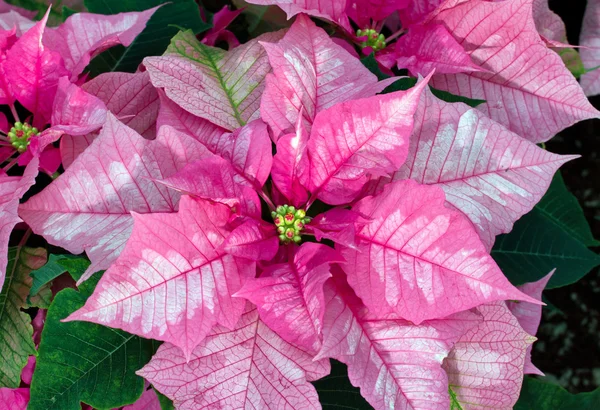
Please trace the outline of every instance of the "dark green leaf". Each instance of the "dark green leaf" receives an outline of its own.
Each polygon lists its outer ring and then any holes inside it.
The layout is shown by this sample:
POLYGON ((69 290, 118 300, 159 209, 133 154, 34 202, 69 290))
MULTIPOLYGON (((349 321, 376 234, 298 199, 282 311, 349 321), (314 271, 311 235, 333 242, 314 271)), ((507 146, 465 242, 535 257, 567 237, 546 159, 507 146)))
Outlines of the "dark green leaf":
POLYGON ((0 387, 19 388, 21 371, 27 362, 29 356, 36 353, 32 337, 33 333, 30 316, 21 310, 26 304, 26 299, 29 294, 32 283, 29 273, 44 264, 46 260, 46 253, 44 249, 16 248, 8 248, 8 262, 5 281, 0 294, 0 387))
POLYGON ((557 269, 549 283, 547 288, 556 288, 574 283, 600 263, 600 257, 588 249, 586 245, 595 243, 581 209, 575 198, 568 192, 559 174, 554 179, 548 192, 534 209, 515 223, 513 230, 509 234, 499 236, 492 251, 492 255, 510 281, 516 285, 536 281, 555 268, 557 269))
POLYGON ((584 213, 575 196, 569 192, 560 173, 561 172, 557 172, 553 179, 548 191, 536 207, 541 212, 547 215, 550 220, 570 235, 581 242, 588 247, 599 246, 600 242, 594 238, 584 213))
MULTIPOLYGON (((444 101, 452 103, 461 102, 473 107, 475 107, 485 102, 485 100, 472 99, 452 94, 448 92, 437 89, 430 86, 432 93, 438 98, 444 101)), ((416 78, 408 77, 403 77, 386 88, 382 93, 384 94, 402 90, 407 90, 416 84, 417 80, 416 78)), ((362 59, 363 65, 369 69, 372 73, 376 75, 379 80, 383 80, 390 77, 381 71, 373 53, 368 56, 363 58, 362 59)))
POLYGON ((588 393, 572 394, 567 391, 560 386, 529 377, 525 377, 520 397, 514 408, 516 410, 595 410, 600 409, 600 388, 588 393))
POLYGON ((90 65, 90 72, 92 76, 109 71, 117 71, 134 72, 145 56, 162 55, 169 44, 171 39, 181 28, 190 29, 197 34, 208 29, 211 25, 201 20, 198 4, 192 0, 85 0, 85 4, 90 12, 102 14, 113 14, 132 11, 142 11, 164 3, 155 13, 149 21, 145 29, 127 49, 121 46, 109 49, 95 58, 90 65))
POLYGON ((161 408, 161 410, 174 410, 174 406, 172 401, 167 397, 162 394, 155 389, 161 408))
POLYGON ((65 20, 72 15, 78 12, 66 6, 63 6, 62 10, 62 14, 63 20, 65 20))
POLYGON ((80 256, 68 255, 59 255, 51 254, 48 259, 48 262, 42 267, 30 273, 30 275, 33 279, 33 283, 30 295, 36 295, 41 288, 62 274, 68 271, 67 267, 63 263, 66 261, 68 267, 72 260, 75 264, 85 265, 84 270, 90 265, 86 258, 80 256))
POLYGON ((79 292, 73 289, 65 289, 57 294, 49 310, 39 349, 37 363, 31 387, 31 398, 28 409, 32 410, 41 409, 80 410, 80 401, 100 409, 114 408, 133 403, 140 397, 144 389, 144 380, 134 373, 147 363, 158 347, 158 342, 148 340, 114 329, 87 322, 60 322, 83 305, 97 283, 100 275, 98 273, 81 285, 79 292))
POLYGON ((368 402, 361 396, 359 388, 353 386, 347 376, 347 366, 335 360, 331 360, 332 369, 331 374, 314 382, 313 383, 318 393, 322 407, 326 410, 371 410, 372 408, 368 402))

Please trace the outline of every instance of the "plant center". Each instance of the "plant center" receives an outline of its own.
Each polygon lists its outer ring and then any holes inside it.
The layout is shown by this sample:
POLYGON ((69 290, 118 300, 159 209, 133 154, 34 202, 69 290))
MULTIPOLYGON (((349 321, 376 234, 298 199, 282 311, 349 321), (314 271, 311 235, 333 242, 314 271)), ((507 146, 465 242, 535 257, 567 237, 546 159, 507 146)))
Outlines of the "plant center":
POLYGON ((371 47, 375 51, 383 50, 386 46, 385 36, 379 33, 373 29, 368 28, 363 30, 359 29, 356 33, 357 37, 367 37, 366 41, 361 42, 361 48, 371 47))
POLYGON ((301 240, 301 233, 306 225, 310 220, 312 218, 306 216, 305 210, 301 209, 297 209, 293 206, 287 205, 282 205, 277 207, 277 209, 271 213, 278 232, 281 243, 288 244, 292 242, 299 243, 301 240))
POLYGON ((8 136, 12 146, 20 153, 25 152, 30 142, 31 137, 38 135, 39 132, 37 128, 33 127, 27 123, 16 122, 13 126, 8 133, 8 136))

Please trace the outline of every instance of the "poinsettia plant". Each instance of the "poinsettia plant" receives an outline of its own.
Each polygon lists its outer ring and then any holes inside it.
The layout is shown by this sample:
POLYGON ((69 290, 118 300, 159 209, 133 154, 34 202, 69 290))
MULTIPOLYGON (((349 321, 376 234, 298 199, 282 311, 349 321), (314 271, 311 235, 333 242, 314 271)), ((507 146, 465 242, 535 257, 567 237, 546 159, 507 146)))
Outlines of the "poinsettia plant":
POLYGON ((578 121, 600 117, 585 95, 595 94, 595 42, 600 35, 600 9, 590 1, 579 52, 567 42, 565 26, 544 0, 320 0, 258 0, 223 2, 212 13, 196 1, 87 0, 35 12, 0 3, 0 286, 0 407, 12 409, 167 409, 317 409, 329 406, 384 409, 440 409, 513 408, 521 395, 533 401, 535 385, 524 374, 543 375, 530 358, 542 314, 542 290, 572 283, 600 264, 600 258, 587 248, 597 245, 575 199, 569 194, 556 170, 577 156, 550 153, 543 143, 578 121))

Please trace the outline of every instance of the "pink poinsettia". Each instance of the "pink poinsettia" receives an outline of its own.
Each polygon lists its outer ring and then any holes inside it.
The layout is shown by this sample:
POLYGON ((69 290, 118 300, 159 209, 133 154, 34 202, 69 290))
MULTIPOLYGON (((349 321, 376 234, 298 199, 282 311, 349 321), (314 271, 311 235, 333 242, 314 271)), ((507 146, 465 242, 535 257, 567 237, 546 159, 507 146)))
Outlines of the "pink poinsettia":
POLYGON ((64 24, 55 29, 46 26, 49 12, 39 22, 28 24, 26 18, 11 12, 11 19, 1 18, 2 23, 13 27, 0 36, 0 104, 8 106, 13 117, 10 123, 4 114, 0 114, 0 163, 2 167, 0 183, 12 192, 3 196, 6 201, 0 215, 1 234, 0 241, 0 252, 3 256, 0 265, 0 286, 4 278, 6 248, 11 230, 17 221, 16 210, 19 200, 34 182, 38 168, 50 175, 54 174, 61 165, 61 152, 52 144, 64 134, 82 138, 99 129, 105 121, 107 109, 103 101, 78 87, 79 76, 92 56, 109 47, 118 44, 129 45, 142 30, 156 8, 140 13, 125 13, 115 16, 105 16, 89 14, 79 14, 69 17, 64 24), (22 178, 5 176, 15 165, 28 166, 22 178), (14 102, 18 102, 29 112, 22 121, 14 102), (35 170, 27 165, 35 163, 35 170), (78 38, 75 43, 68 38, 78 38))
POLYGON ((104 127, 84 151, 77 152, 65 173, 19 208, 19 214, 38 235, 74 253, 87 252, 92 264, 82 281, 96 270, 107 269, 87 303, 65 320, 87 320, 165 342, 140 374, 184 410, 212 405, 224 408, 320 408, 312 381, 329 374, 329 357, 347 363, 351 381, 375 408, 448 408, 452 400, 484 406, 494 402, 509 408, 516 400, 532 338, 506 306, 505 299, 538 306, 539 300, 511 286, 489 254, 495 235, 506 231, 542 197, 556 169, 569 158, 548 153, 475 108, 440 101, 429 90, 430 73, 409 90, 377 95, 389 82, 381 83, 303 14, 285 35, 268 35, 226 52, 203 45, 190 36, 179 35, 165 55, 144 60, 149 72, 129 77, 114 74, 82 87, 116 111, 121 102, 120 84, 131 81, 144 91, 149 81, 160 89, 139 112, 160 102, 156 135, 140 135, 154 116, 141 116, 140 121, 107 113, 104 127), (213 59, 213 66, 199 63, 199 49, 213 59), (487 384, 485 371, 492 366, 498 377, 487 384), (213 74, 224 68, 231 75, 218 80, 213 74), (120 98, 101 94, 106 85, 120 98))

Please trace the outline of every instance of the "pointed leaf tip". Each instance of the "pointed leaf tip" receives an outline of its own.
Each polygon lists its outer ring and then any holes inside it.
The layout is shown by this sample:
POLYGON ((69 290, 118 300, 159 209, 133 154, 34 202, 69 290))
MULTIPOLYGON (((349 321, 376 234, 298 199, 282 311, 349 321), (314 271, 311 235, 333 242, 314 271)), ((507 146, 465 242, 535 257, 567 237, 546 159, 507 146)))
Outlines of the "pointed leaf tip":
POLYGON ((369 309, 378 314, 394 313, 417 324, 429 319, 436 319, 492 301, 514 299, 539 304, 542 303, 524 294, 509 283, 481 242, 470 221, 459 212, 445 206, 445 193, 438 187, 420 185, 412 180, 393 182, 386 186, 380 195, 363 198, 351 209, 371 219, 357 233, 358 245, 356 249, 342 247, 341 252, 348 262, 344 266, 350 284, 369 309))

